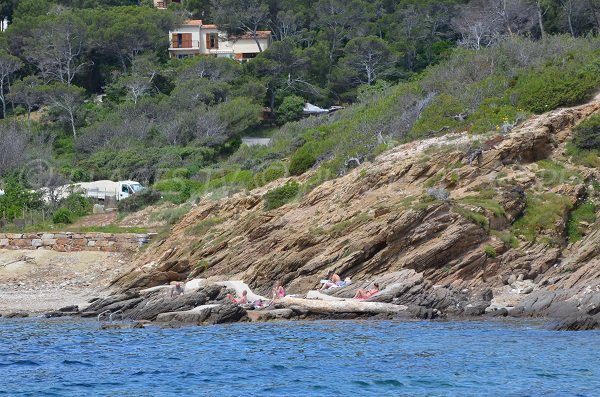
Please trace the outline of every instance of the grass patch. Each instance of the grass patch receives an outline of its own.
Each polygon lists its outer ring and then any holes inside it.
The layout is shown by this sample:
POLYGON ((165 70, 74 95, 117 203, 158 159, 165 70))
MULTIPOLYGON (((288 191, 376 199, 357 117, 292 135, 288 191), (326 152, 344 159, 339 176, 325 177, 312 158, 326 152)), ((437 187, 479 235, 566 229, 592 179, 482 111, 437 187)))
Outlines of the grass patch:
POLYGON ((150 217, 151 220, 157 220, 162 221, 170 225, 173 225, 183 218, 191 209, 191 205, 187 204, 187 205, 180 206, 175 208, 170 208, 163 211, 157 214, 152 214, 150 217))
POLYGON ((501 240, 503 242, 506 247, 511 247, 509 248, 515 249, 519 247, 519 243, 518 239, 514 236, 514 234, 509 231, 492 231, 491 234, 495 236, 501 240))
POLYGON ((488 210, 498 217, 507 215, 506 214, 504 209, 497 201, 493 200, 484 194, 479 194, 481 195, 467 197, 463 198, 457 201, 460 203, 466 204, 482 208, 488 210))
POLYGON ((133 233, 140 234, 147 233, 147 229, 142 227, 122 227, 118 225, 110 224, 112 225, 100 226, 79 227, 71 228, 66 228, 66 231, 81 233, 110 233, 114 234, 129 233, 133 233))
POLYGON ((590 224, 594 223, 596 220, 596 213, 597 209, 596 205, 590 202, 587 202, 582 204, 570 213, 567 225, 567 234, 569 242, 572 243, 576 242, 582 239, 585 226, 580 223, 584 222, 590 224))
POLYGON ((197 223, 190 227, 186 230, 186 234, 191 235, 203 235, 215 226, 225 221, 219 217, 209 217, 197 223))
POLYGON ((489 221, 487 217, 481 214, 467 209, 459 206, 455 206, 454 211, 461 216, 476 224, 485 229, 488 230, 489 226, 489 221))
POLYGON ((443 179, 444 175, 445 174, 441 171, 440 171, 425 181, 424 186, 428 188, 430 188, 436 185, 443 179))
POLYGON ((545 186, 556 186, 564 183, 575 184, 583 182, 581 176, 578 172, 565 168, 563 164, 550 160, 542 160, 537 162, 537 164, 540 169, 537 174, 541 178, 542 182, 545 186))
POLYGON ((565 153, 570 157, 572 162, 590 168, 600 168, 600 152, 596 149, 582 149, 577 146, 572 142, 567 143, 565 153))
POLYGON ((340 237, 346 233, 350 230, 358 226, 367 222, 371 217, 366 213, 361 212, 349 219, 340 222, 331 227, 329 234, 333 237, 340 237))
POLYGON ((528 241, 536 241, 537 237, 544 231, 554 230, 556 227, 556 223, 562 219, 570 207, 570 201, 565 197, 552 193, 546 193, 533 196, 527 197, 527 205, 523 216, 514 223, 512 229, 515 234, 524 236, 528 241))

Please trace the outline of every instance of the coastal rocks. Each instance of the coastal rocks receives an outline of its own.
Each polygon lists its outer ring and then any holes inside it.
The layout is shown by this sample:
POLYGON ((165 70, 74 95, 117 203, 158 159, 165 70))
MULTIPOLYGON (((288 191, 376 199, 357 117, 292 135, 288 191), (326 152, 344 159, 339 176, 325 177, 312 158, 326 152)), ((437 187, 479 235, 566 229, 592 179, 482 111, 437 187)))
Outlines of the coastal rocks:
POLYGON ((24 312, 9 312, 11 313, 6 313, 1 316, 4 318, 24 318, 29 317, 29 314, 24 312))
MULTIPOLYGON (((594 317, 600 305, 591 296, 599 295, 600 264, 594 261, 600 251, 600 232, 595 225, 588 225, 582 241, 569 246, 566 237, 567 211, 560 211, 550 228, 531 227, 539 239, 533 239, 512 225, 526 213, 529 195, 560 194, 575 202, 586 193, 582 182, 567 180, 548 187, 540 178, 538 160, 546 159, 559 162, 575 174, 581 174, 581 167, 564 161, 564 145, 574 125, 600 109, 600 98, 588 104, 535 116, 502 136, 490 137, 479 164, 468 164, 462 146, 472 146, 474 138, 465 133, 401 145, 336 179, 323 182, 297 200, 270 211, 264 211, 262 201, 265 193, 291 179, 304 183, 312 174, 276 180, 266 186, 219 200, 202 200, 172 228, 169 236, 145 250, 126 273, 114 281, 113 286, 119 293, 201 277, 216 282, 232 279, 242 279, 259 294, 269 296, 276 279, 284 283, 287 294, 304 294, 320 286, 319 281, 331 270, 353 281, 352 285, 327 293, 336 298, 351 298, 358 288, 370 288, 377 280, 385 289, 365 303, 404 306, 417 317, 494 315, 551 316, 566 320, 568 313, 594 317), (450 193, 447 199, 437 201, 426 194, 430 187, 444 189, 450 193), (191 233, 200 225, 204 233, 191 233), (440 149, 426 151, 435 145, 440 149)), ((198 299, 187 304, 147 293, 118 300, 102 308, 121 309, 127 315, 157 317, 164 311, 185 312, 193 305, 223 301, 224 287, 216 298, 198 299)), ((286 308, 302 315, 324 309, 309 303, 286 308)), ((202 282, 191 283, 189 291, 206 289, 202 282)), ((241 315, 222 308, 224 319, 241 315)), ((270 315, 249 314, 245 316, 262 318, 270 315)), ((199 315, 184 314, 195 322, 199 315)), ((340 304, 332 300, 328 310, 340 304)))
MULTIPOLYGON (((144 292, 136 292, 114 295, 104 299, 94 301, 81 316, 86 317, 94 317, 103 313, 112 314, 119 313, 120 318, 132 320, 155 320, 160 315, 164 313, 185 312, 202 306, 209 302, 225 299, 226 288, 213 284, 208 284, 195 291, 181 295, 170 297, 170 288, 151 289, 144 292)), ((225 322, 229 316, 235 317, 235 314, 224 312, 213 316, 215 320, 225 322)), ((197 313, 191 321, 195 321, 202 315, 197 313)))
POLYGON ((211 324, 218 324, 235 322, 239 321, 246 316, 246 309, 241 306, 229 304, 221 304, 205 305, 186 311, 170 312, 159 314, 156 318, 156 322, 164 326, 192 325, 211 324))
POLYGON ((213 308, 218 305, 203 305, 187 311, 163 313, 159 314, 156 319, 156 322, 161 323, 175 323, 188 324, 199 325, 205 322, 209 317, 213 308))
POLYGON ((291 319, 295 312, 291 309, 275 309, 273 310, 251 310, 247 311, 247 315, 251 322, 262 322, 271 320, 286 319, 291 319))
POLYGON ((225 304, 211 309, 210 317, 208 319, 209 324, 220 324, 225 323, 236 322, 246 316, 246 309, 238 305, 230 304, 225 304))

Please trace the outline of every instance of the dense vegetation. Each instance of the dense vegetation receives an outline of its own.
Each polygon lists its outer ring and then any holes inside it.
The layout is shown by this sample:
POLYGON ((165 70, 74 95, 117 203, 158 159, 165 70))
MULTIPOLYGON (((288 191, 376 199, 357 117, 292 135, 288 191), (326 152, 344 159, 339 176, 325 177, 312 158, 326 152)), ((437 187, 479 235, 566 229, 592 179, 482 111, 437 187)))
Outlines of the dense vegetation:
MULTIPOLYGON (((530 114, 583 102, 600 86, 600 40, 595 37, 600 29, 600 0, 420 0, 376 1, 354 0, 245 0, 189 0, 167 10, 155 10, 149 1, 115 0, 11 0, 1 3, 0 16, 11 20, 8 30, 0 34, 0 140, 0 176, 31 188, 98 179, 132 179, 157 187, 166 199, 180 204, 210 190, 215 196, 257 187, 284 176, 318 168, 319 172, 298 192, 337 176, 399 142, 461 130, 479 133, 495 130, 508 131, 530 114), (233 34, 270 28, 274 40, 272 46, 246 65, 225 58, 168 59, 168 30, 188 17, 202 18, 233 34), (327 116, 300 119, 305 100, 322 106, 343 105, 346 109, 327 116), (241 136, 267 136, 273 139, 269 147, 241 146, 241 136)), ((597 156, 597 144, 583 130, 570 148, 597 156)), ((296 195, 273 191, 273 209, 296 195)))

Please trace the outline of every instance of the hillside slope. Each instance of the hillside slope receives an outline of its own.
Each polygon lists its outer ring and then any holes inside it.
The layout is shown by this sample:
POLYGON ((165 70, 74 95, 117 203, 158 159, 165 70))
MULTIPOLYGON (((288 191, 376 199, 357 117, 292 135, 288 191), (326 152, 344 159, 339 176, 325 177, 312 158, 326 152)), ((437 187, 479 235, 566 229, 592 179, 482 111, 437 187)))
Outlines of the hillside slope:
MULTIPOLYGON (((553 111, 530 119, 507 134, 487 135, 453 134, 398 146, 339 178, 325 182, 293 202, 271 211, 264 211, 263 193, 287 181, 279 180, 263 188, 216 201, 204 200, 173 227, 169 236, 150 247, 137 259, 134 268, 113 283, 121 291, 199 277, 216 280, 242 279, 260 293, 267 293, 275 280, 281 280, 292 294, 316 288, 328 269, 354 281, 350 290, 375 279, 405 283, 407 287, 386 298, 398 303, 409 303, 450 313, 480 314, 487 310, 508 308, 515 313, 545 314, 553 301, 556 306, 574 291, 583 295, 598 288, 599 269, 597 256, 600 239, 596 223, 582 225, 583 239, 575 244, 568 244, 566 230, 570 212, 586 199, 595 200, 596 191, 589 185, 600 177, 597 169, 573 165, 565 156, 565 146, 575 124, 600 110, 600 96, 585 105, 553 111), (468 148, 480 145, 483 150, 479 165, 476 158, 469 164, 468 148), (556 165, 561 172, 546 173, 547 162, 556 165), (527 222, 537 212, 542 212, 542 221, 527 222), (540 305, 539 296, 548 297, 552 289, 552 298, 540 305)), ((577 313, 590 299, 571 300, 569 304, 577 313)), ((296 179, 301 182, 310 178, 310 172, 296 179)))

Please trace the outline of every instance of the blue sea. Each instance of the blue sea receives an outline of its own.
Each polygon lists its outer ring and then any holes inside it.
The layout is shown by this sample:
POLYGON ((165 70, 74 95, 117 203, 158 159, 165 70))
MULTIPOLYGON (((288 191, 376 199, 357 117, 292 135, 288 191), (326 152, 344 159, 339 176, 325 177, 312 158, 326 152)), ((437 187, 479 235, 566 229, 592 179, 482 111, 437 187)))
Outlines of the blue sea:
POLYGON ((0 319, 0 396, 339 396, 595 396, 600 394, 600 332, 556 332, 545 329, 543 323, 490 321, 450 322, 343 321, 251 323, 171 329, 152 328, 109 331, 99 330, 97 322, 77 319, 0 319))

